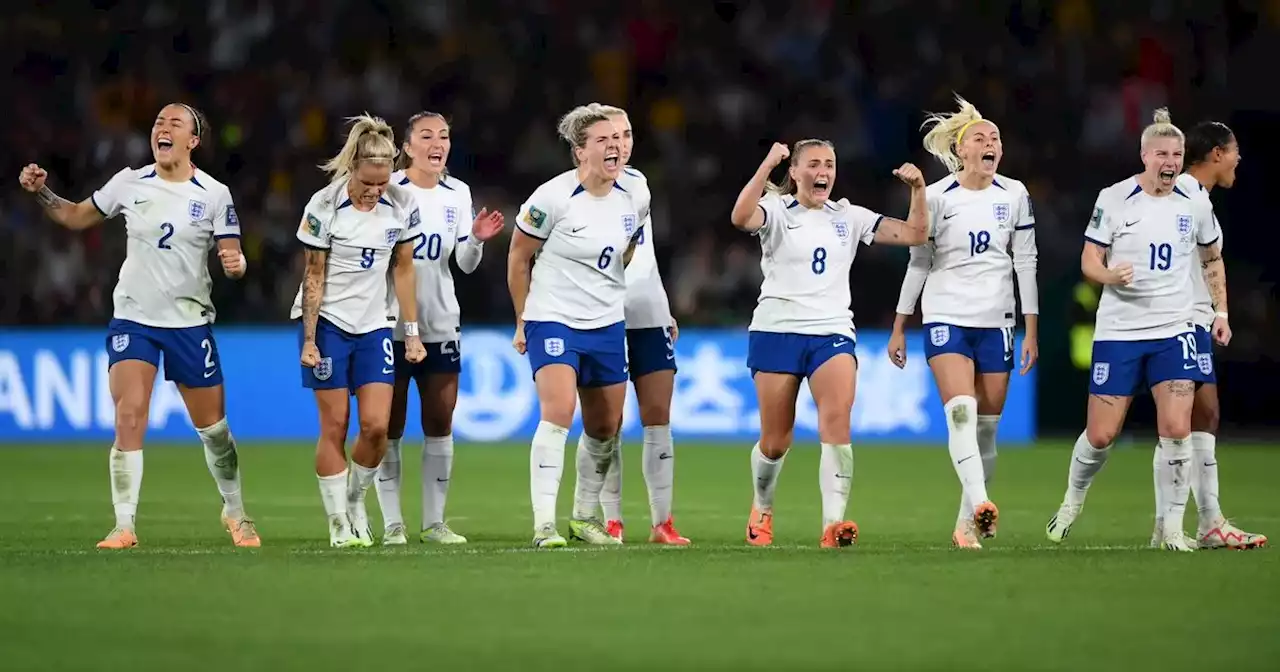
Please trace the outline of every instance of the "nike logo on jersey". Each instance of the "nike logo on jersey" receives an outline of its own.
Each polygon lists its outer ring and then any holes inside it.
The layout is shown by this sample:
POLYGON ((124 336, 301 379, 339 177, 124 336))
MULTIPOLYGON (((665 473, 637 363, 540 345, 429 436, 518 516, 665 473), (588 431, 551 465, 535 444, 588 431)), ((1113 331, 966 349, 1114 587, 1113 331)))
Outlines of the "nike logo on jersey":
POLYGON ((134 203, 135 205, 147 203, 149 201, 146 199, 140 199, 134 198, 134 203))
POLYGON ((577 233, 581 231, 586 228, 587 225, 583 225, 581 226, 575 227, 571 229, 571 233, 577 233))
POLYGON ((793 229, 798 228, 803 225, 801 224, 803 223, 796 223, 788 222, 786 228, 789 229, 793 229))
POLYGON ((1135 220, 1131 222, 1125 222, 1124 226, 1127 228, 1132 226, 1140 222, 1141 220, 1140 218, 1139 220, 1135 220))
POLYGON ((943 217, 943 221, 948 220, 956 216, 959 213, 949 213, 951 214, 945 214, 943 217))

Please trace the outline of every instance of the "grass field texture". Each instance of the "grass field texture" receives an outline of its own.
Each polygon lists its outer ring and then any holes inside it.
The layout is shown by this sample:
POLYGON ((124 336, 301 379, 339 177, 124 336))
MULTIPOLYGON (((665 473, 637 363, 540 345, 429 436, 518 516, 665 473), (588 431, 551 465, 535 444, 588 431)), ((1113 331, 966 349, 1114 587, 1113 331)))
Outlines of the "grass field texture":
MULTIPOLYGON (((112 525, 104 447, 5 447, 5 486, 0 492, 0 654, 8 670, 301 670, 415 668, 446 670, 995 670, 1274 669, 1280 649, 1280 557, 1275 550, 1173 554, 1147 550, 1153 505, 1150 449, 1119 449, 1095 483, 1084 512, 1064 547, 1051 547, 1042 532, 1064 489, 1070 446, 1047 443, 1036 448, 1003 448, 991 493, 1001 510, 1000 535, 981 552, 954 552, 949 543, 959 489, 944 449, 858 447, 850 514, 863 533, 856 549, 820 551, 816 448, 800 447, 788 459, 778 488, 774 549, 749 549, 742 543, 752 486, 746 447, 680 445, 676 482, 677 524, 696 544, 684 550, 646 545, 648 514, 637 445, 628 446, 624 483, 628 544, 620 549, 531 550, 527 445, 459 445, 449 509, 451 525, 473 542, 460 550, 425 547, 331 551, 313 472, 310 445, 241 445, 247 502, 265 540, 260 551, 236 551, 218 525, 219 502, 198 447, 156 446, 147 449, 139 519, 140 548, 124 553, 98 552, 92 546, 112 525)), ((1280 449, 1224 442, 1219 451, 1224 509, 1247 529, 1280 535, 1280 503, 1272 476, 1280 472, 1280 449)), ((417 451, 406 448, 406 516, 412 529, 418 525, 417 451)), ((560 502, 567 516, 573 482, 570 446, 560 502)), ((370 493, 370 510, 377 527, 376 497, 370 493)))

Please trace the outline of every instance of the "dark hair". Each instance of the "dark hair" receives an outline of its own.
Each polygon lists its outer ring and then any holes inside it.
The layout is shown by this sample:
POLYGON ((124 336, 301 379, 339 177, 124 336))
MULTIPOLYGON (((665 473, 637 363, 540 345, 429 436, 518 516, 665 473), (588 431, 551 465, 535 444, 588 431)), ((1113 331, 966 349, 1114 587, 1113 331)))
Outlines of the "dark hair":
POLYGON ((188 112, 193 121, 194 130, 194 134, 202 145, 205 140, 208 130, 208 123, 203 113, 193 106, 182 102, 176 102, 171 104, 179 106, 188 112))
MULTIPOLYGON (((795 166, 802 151, 810 147, 815 147, 819 146, 829 148, 834 152, 834 145, 831 141, 822 139, 805 139, 796 142, 791 149, 788 166, 795 166)), ((790 171, 787 169, 782 180, 779 184, 767 183, 767 190, 783 195, 791 195, 796 193, 798 188, 790 176, 790 171)))
POLYGON ((1208 160, 1210 155, 1215 148, 1224 148, 1232 142, 1235 136, 1230 128, 1221 122, 1213 121, 1202 121, 1186 132, 1185 154, 1188 166, 1197 164, 1208 160))
MULTIPOLYGON (((417 123, 423 119, 430 118, 435 118, 439 119, 449 126, 448 120, 440 113, 425 110, 414 114, 407 121, 403 138, 403 143, 407 147, 412 137, 413 130, 417 123)), ((395 166, 396 170, 403 170, 409 168, 412 163, 412 159, 407 151, 401 151, 395 166)), ((443 176, 448 176, 447 165, 442 172, 443 176)))

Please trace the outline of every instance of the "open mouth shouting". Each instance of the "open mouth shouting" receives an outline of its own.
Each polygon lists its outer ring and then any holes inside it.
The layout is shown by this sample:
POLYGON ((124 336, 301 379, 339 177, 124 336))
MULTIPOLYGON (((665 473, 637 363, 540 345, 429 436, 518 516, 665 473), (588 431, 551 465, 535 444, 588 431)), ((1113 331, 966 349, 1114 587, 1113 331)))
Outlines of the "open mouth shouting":
POLYGON ((829 187, 830 183, 828 178, 824 176, 815 179, 813 184, 812 191, 815 199, 822 200, 826 199, 829 194, 829 187))
POLYGON ((445 161, 445 156, 443 150, 433 149, 427 155, 427 163, 433 167, 438 169, 443 168, 445 161))
POLYGON ((619 152, 616 150, 610 150, 605 154, 604 161, 604 166, 606 170, 613 171, 617 169, 619 165, 619 152))
POLYGON ((981 155, 981 161, 984 170, 991 171, 995 171, 996 159, 996 155, 994 151, 988 150, 981 155))

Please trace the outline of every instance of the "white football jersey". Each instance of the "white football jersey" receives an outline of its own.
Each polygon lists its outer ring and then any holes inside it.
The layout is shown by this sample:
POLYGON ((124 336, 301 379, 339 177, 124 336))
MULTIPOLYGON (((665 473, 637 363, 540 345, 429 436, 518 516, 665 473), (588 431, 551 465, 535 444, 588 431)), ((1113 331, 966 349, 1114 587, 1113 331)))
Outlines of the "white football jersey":
MULTIPOLYGON (((449 260, 457 245, 459 266, 466 272, 474 271, 479 261, 480 245, 474 242, 469 245, 473 250, 465 263, 463 242, 468 244, 471 224, 474 219, 471 191, 467 184, 451 176, 442 177, 436 187, 427 189, 412 184, 402 171, 392 174, 391 182, 403 187, 414 195, 421 217, 421 224, 412 240, 420 337, 426 343, 437 343, 458 340, 460 330, 460 310, 455 291, 449 260)), ((388 275, 387 315, 399 316, 399 309, 392 278, 388 275)), ((403 321, 397 320, 394 329, 395 340, 404 341, 403 321)))
MULTIPOLYGON (((370 212, 356 210, 347 193, 348 178, 344 178, 315 193, 307 204, 297 238, 308 247, 328 250, 327 273, 319 314, 340 329, 351 334, 362 334, 391 327, 396 318, 387 311, 387 274, 395 247, 400 243, 410 241, 418 232, 421 219, 414 194, 395 183, 388 185, 387 191, 370 212)), ((301 318, 302 287, 300 287, 291 312, 291 319, 301 318)))
MULTIPOLYGON (((672 326, 672 319, 668 298, 659 273, 654 244, 654 233, 650 216, 641 223, 641 229, 631 263, 625 269, 626 286, 625 317, 627 329, 665 328, 672 326)), ((642 194, 645 202, 651 201, 646 177, 635 168, 625 167, 617 180, 629 193, 642 194)))
MULTIPOLYGON (((1211 328, 1216 315, 1206 281, 1204 280, 1202 264, 1196 263, 1191 266, 1191 279, 1194 293, 1193 318, 1196 324, 1203 326, 1207 329, 1211 328)), ((1184 191, 1194 199, 1200 199, 1208 203, 1212 212, 1212 204, 1209 197, 1209 192, 1192 176, 1185 173, 1179 176, 1177 184, 1184 191)), ((1214 222, 1219 247, 1223 246, 1223 236, 1221 227, 1215 213, 1214 222)))
POLYGON ((1103 289, 1096 317, 1094 341, 1125 341, 1152 340, 1172 337, 1190 330, 1193 311, 1191 272, 1200 268, 1198 245, 1212 245, 1216 238, 1212 209, 1206 200, 1196 199, 1177 186, 1167 196, 1155 197, 1144 193, 1136 178, 1131 177, 1100 191, 1085 235, 1086 240, 1106 248, 1105 260, 1109 267, 1126 261, 1134 267, 1133 283, 1129 286, 1107 285, 1103 289))
POLYGON ((214 323, 215 311, 210 298, 212 282, 209 272, 209 254, 217 239, 240 236, 240 227, 229 189, 200 169, 195 169, 193 178, 183 182, 168 182, 159 177, 153 164, 139 169, 125 168, 114 175, 103 187, 92 194, 90 199, 105 219, 124 214, 127 239, 127 252, 113 293, 114 317, 154 327, 184 328, 214 323))
POLYGON ((820 208, 806 209, 794 196, 769 193, 758 202, 765 215, 764 225, 756 232, 762 248, 761 269, 764 277, 758 301, 749 330, 755 331, 812 335, 842 335, 855 339, 850 291, 850 271, 859 243, 871 245, 883 216, 842 199, 837 202, 827 201, 820 208))
POLYGON ((629 245, 638 237, 649 214, 648 189, 633 194, 618 182, 605 197, 594 197, 579 183, 575 171, 568 171, 541 185, 521 207, 515 226, 526 234, 545 241, 534 261, 530 288, 522 320, 557 322, 576 329, 594 329, 625 321, 624 305, 626 290, 623 256, 629 245))
MULTIPOLYGON (((1029 270, 1032 275, 1023 292, 1023 313, 1038 313, 1038 302, 1034 294, 1034 276, 1037 259, 1033 212, 1027 190, 1021 182, 998 174, 991 185, 980 191, 965 189, 953 175, 934 183, 927 188, 930 235, 928 243, 912 250, 913 256, 927 254, 930 264, 923 291, 922 318, 924 323, 940 323, 973 328, 997 328, 1015 326, 1014 268, 1016 263, 1023 275, 1029 270)), ((904 297, 910 305, 900 305, 899 313, 911 314, 916 296, 904 297)))

